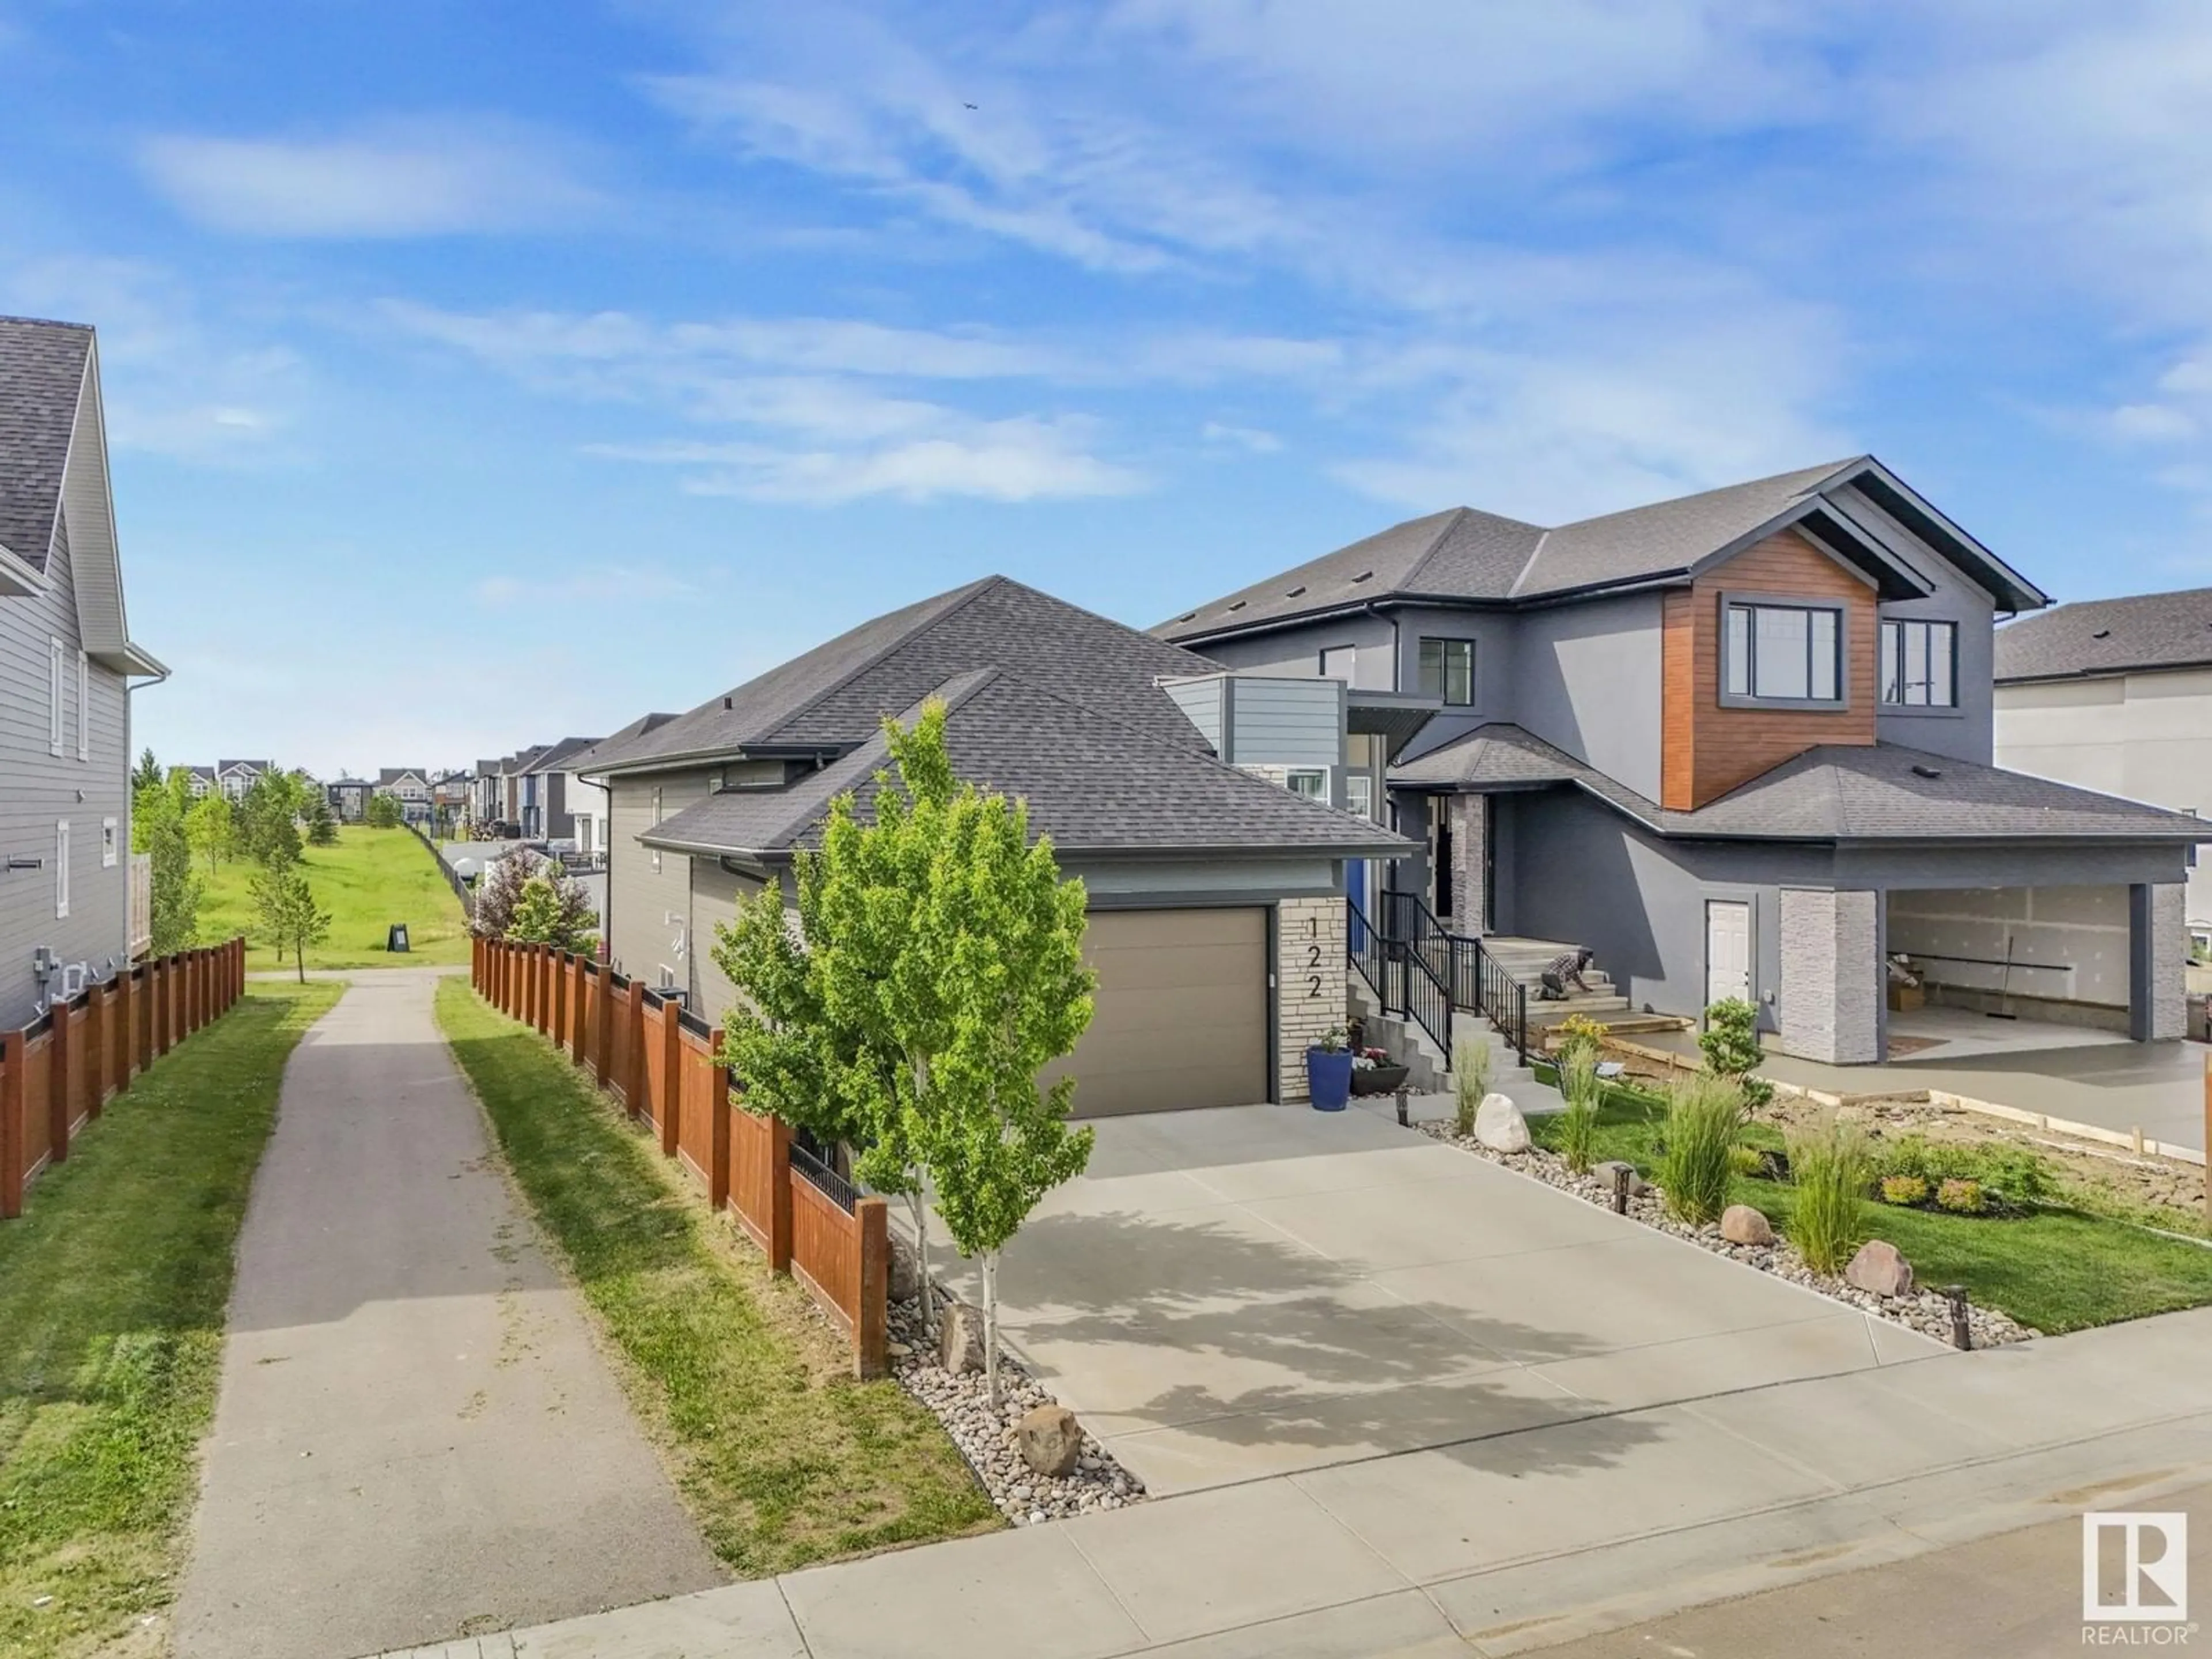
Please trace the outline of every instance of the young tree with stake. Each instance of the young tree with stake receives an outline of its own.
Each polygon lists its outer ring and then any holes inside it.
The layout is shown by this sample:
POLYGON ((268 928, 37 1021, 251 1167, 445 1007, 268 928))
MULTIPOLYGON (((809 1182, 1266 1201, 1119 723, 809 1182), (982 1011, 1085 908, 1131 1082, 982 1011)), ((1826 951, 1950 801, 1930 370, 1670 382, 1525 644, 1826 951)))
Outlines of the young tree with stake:
POLYGON ((249 886, 261 933, 275 946, 280 963, 288 947, 295 957, 300 982, 305 983, 304 951, 307 945, 320 943, 329 936, 332 915, 318 906, 306 875, 295 860, 278 860, 254 878, 249 886))

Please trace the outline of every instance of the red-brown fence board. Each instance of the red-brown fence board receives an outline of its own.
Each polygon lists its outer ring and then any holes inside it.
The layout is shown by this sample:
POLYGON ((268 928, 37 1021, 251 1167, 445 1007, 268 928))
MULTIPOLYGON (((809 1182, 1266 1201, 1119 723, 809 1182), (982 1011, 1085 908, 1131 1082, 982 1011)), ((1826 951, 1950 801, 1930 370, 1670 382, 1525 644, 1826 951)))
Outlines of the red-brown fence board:
POLYGON ((678 1073, 678 1120, 679 1152, 696 1176, 711 1189, 716 1187, 714 1109, 711 1088, 719 1071, 704 1041, 686 1031, 681 1034, 678 1073))
POLYGON ((850 1336, 854 1329, 859 1271, 857 1230, 852 1225, 852 1218, 832 1200, 804 1178, 793 1180, 792 1270, 850 1336))
POLYGON ((52 1148, 52 1121, 48 1106, 51 1096, 52 1035, 50 1030, 39 1030, 26 1041, 23 1049, 25 1110, 25 1138, 21 1165, 26 1182, 49 1158, 52 1148))

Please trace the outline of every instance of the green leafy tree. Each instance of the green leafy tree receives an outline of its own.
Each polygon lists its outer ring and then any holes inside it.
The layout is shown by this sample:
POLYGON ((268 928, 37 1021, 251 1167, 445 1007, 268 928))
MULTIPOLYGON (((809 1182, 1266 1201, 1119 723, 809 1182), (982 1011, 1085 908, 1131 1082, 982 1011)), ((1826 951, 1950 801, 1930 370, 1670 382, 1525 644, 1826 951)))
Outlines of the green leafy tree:
POLYGON ((216 874, 222 860, 236 856, 238 849, 238 827, 230 801, 218 791, 212 791, 191 805, 183 816, 185 836, 194 853, 206 860, 210 875, 216 874))
POLYGON ((317 847, 331 847, 337 844, 339 838, 337 822, 327 799, 319 794, 313 802, 307 814, 307 839, 309 844, 317 847))
POLYGON ((599 940, 592 925, 597 920, 581 888, 556 861, 540 860, 538 869, 523 882, 514 903, 504 937, 511 943, 544 945, 561 951, 586 953, 595 951, 599 940))
POLYGON ((133 848, 150 855, 150 953, 165 957, 196 943, 201 888, 194 875, 192 850, 185 834, 183 814, 173 793, 165 785, 156 784, 142 791, 134 805, 133 848))
POLYGON ((471 931, 480 937, 498 940, 509 939, 515 912, 526 884, 537 874, 540 859, 526 850, 519 849, 502 858, 490 861, 477 884, 471 902, 471 931))
POLYGON ((131 789, 134 799, 147 789, 160 787, 165 775, 150 746, 143 749, 131 776, 131 789))
POLYGON ((1750 1075, 1763 1057, 1757 1029, 1758 1009, 1752 1002, 1742 999, 1728 999, 1714 1002, 1705 1011, 1705 1028, 1697 1038, 1709 1072, 1738 1086, 1751 1108, 1761 1106, 1772 1097, 1772 1085, 1750 1075))
POLYGON ((381 829, 398 829, 404 823, 404 814, 400 803, 395 796, 380 794, 371 794, 365 809, 365 822, 371 827, 381 829))
POLYGON ((300 981, 304 983, 304 951, 328 938, 333 917, 318 905, 305 872, 295 860, 278 859, 253 878, 249 888, 259 933, 275 949, 280 963, 288 949, 295 955, 300 981))

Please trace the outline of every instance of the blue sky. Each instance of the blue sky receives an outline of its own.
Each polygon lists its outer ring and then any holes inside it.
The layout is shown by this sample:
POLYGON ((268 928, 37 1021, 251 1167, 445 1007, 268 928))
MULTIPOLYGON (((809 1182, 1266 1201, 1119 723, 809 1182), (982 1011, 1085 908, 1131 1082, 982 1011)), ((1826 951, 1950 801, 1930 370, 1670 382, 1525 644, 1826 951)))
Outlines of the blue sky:
POLYGON ((1706 0, 1112 0, 1093 4, 352 3, 0 3, 0 307, 100 326, 133 632, 177 673, 138 699, 138 733, 170 760, 261 753, 319 769, 455 763, 695 703, 870 614, 996 569, 1139 625, 1413 514, 1463 502, 1548 523, 1870 449, 2063 599, 2212 583, 2212 6, 2011 0, 1832 4, 1706 0))

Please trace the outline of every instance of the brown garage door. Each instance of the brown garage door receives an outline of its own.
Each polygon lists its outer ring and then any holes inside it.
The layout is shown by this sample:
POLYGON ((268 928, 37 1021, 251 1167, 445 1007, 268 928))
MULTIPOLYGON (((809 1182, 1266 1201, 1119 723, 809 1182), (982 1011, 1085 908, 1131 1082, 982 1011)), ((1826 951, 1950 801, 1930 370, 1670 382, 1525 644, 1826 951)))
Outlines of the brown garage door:
POLYGON ((1077 1117, 1260 1103, 1267 1099, 1266 910, 1255 908, 1097 911, 1090 915, 1085 953, 1098 975, 1094 1018, 1073 1054, 1047 1076, 1072 1072, 1079 1080, 1072 1109, 1077 1117))

